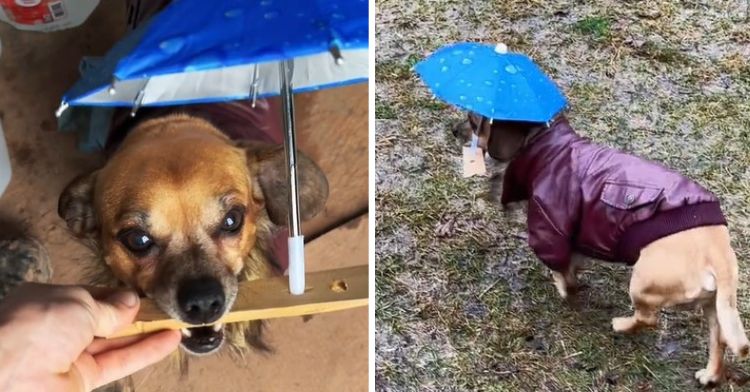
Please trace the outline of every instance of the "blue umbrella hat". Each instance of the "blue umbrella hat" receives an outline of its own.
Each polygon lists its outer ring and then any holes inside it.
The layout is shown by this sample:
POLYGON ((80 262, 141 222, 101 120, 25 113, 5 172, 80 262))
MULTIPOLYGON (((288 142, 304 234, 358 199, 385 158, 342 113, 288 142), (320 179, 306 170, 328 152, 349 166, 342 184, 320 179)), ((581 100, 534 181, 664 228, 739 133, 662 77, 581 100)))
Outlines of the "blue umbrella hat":
POLYGON ((496 46, 477 43, 458 43, 442 47, 415 66, 415 70, 423 81, 437 97, 464 110, 474 112, 490 119, 542 123, 547 123, 563 110, 567 104, 565 97, 555 83, 525 54, 507 52, 507 47, 501 43, 496 46))

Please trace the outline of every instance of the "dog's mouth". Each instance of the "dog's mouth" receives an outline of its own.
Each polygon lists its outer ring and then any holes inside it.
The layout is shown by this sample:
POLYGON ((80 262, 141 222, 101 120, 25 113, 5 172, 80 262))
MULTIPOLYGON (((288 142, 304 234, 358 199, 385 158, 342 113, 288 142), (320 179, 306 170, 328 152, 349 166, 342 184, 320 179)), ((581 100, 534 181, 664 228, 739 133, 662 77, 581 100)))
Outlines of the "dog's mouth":
POLYGON ((205 326, 185 328, 181 329, 182 337, 181 344, 185 350, 193 354, 200 355, 210 354, 218 350, 221 346, 224 340, 224 327, 222 323, 217 323, 210 326, 205 326))

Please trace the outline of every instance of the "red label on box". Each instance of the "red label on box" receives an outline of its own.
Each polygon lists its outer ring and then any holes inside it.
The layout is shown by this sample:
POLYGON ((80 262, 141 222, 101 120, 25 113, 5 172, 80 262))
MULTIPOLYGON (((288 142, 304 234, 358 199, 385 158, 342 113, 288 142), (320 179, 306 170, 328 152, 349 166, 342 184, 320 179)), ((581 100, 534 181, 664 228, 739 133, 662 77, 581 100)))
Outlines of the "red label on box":
POLYGON ((18 24, 30 25, 50 23, 57 20, 64 18, 66 14, 62 0, 0 0, 0 6, 3 10, 10 20, 18 24))

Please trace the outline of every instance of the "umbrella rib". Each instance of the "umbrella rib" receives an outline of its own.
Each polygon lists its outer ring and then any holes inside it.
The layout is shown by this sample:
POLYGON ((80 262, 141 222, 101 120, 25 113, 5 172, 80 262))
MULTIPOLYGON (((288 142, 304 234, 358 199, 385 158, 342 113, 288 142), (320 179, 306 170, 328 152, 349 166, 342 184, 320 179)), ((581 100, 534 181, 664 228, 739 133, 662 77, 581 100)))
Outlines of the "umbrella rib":
MULTIPOLYGON (((526 89, 529 93, 533 94, 533 98, 536 98, 536 95, 531 87, 528 82, 528 81, 525 77, 521 77, 523 78, 520 78, 522 83, 525 85, 526 89)), ((539 110, 538 104, 535 108, 536 114, 541 117, 540 108, 539 110)), ((533 64, 526 64, 525 67, 528 66, 533 66, 533 64)), ((529 120, 527 119, 527 121, 531 121, 529 120)), ((516 65, 513 66, 517 67, 516 65)))

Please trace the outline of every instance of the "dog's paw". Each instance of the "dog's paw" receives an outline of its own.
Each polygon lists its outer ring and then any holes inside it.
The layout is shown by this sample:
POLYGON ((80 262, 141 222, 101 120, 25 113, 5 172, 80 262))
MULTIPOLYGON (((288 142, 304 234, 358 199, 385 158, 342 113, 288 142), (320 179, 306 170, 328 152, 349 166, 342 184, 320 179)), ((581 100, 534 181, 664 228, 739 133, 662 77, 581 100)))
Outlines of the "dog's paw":
POLYGON ((558 272, 552 271, 552 277, 553 283, 558 293, 562 299, 567 299, 569 294, 567 285, 565 281, 564 275, 558 272))
POLYGON ((710 371, 706 368, 698 370, 695 374, 695 377, 699 382, 702 386, 714 385, 718 383, 721 377, 721 374, 715 371, 710 371))
POLYGON ((633 331, 636 323, 632 317, 617 317, 612 319, 612 327, 615 332, 622 333, 629 333, 633 331))
POLYGON ((567 281, 563 278, 554 273, 553 278, 553 283, 558 293, 563 300, 568 300, 571 296, 575 296, 578 291, 578 286, 567 281))
POLYGON ((558 293, 563 300, 567 300, 569 298, 570 294, 567 287, 556 283, 555 286, 557 290, 558 293))

